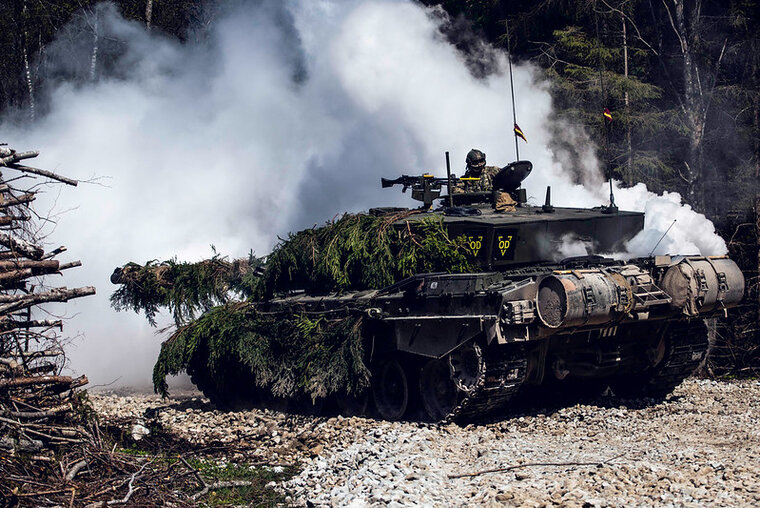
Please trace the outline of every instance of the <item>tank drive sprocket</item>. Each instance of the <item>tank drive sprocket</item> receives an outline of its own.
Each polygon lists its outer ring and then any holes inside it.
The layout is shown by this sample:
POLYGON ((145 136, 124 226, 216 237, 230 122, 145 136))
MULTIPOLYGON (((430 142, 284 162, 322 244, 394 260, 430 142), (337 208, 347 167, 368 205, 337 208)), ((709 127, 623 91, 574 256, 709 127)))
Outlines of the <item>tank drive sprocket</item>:
POLYGON ((472 342, 459 348, 442 359, 430 360, 422 369, 420 376, 420 390, 423 407, 428 417, 435 421, 453 421, 481 418, 505 407, 509 401, 519 390, 526 377, 527 369, 527 359, 524 351, 521 347, 485 346, 472 342))

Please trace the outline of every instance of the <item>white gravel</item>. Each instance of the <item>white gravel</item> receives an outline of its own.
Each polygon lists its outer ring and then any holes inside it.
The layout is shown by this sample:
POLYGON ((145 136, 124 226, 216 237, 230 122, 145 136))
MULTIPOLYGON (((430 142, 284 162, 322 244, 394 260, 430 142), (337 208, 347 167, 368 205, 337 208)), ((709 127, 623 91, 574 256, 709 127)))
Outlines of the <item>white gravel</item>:
POLYGON ((687 380, 666 401, 648 406, 641 402, 600 398, 597 405, 580 405, 518 416, 480 425, 432 425, 421 423, 393 423, 360 418, 294 416, 262 409, 230 414, 215 411, 197 396, 187 395, 165 401, 151 395, 91 394, 91 398, 104 419, 126 418, 134 422, 153 417, 178 435, 200 445, 217 440, 247 445, 246 458, 278 463, 301 462, 303 472, 281 486, 294 504, 334 505, 525 506, 619 506, 624 505, 692 506, 717 505, 760 506, 760 381, 730 382, 687 380), (594 465, 562 465, 540 466, 533 463, 578 463, 594 465), (482 471, 522 465, 509 471, 488 473, 482 471), (450 474, 481 473, 471 477, 451 478, 450 474))

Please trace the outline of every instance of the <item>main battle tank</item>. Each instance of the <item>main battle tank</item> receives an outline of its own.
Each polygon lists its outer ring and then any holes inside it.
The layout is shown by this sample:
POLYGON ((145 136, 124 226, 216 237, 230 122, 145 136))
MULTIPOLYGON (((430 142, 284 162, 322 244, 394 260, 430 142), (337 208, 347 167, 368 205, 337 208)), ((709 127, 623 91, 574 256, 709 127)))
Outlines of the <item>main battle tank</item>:
MULTIPOLYGON (((725 256, 658 256, 621 260, 596 255, 559 259, 560 246, 570 238, 593 247, 594 253, 624 252, 625 243, 643 229, 644 213, 619 211, 613 206, 587 209, 552 207, 549 188, 544 206, 529 206, 521 182, 533 170, 530 161, 518 161, 503 168, 494 179, 495 192, 441 195, 442 188, 453 181, 428 175, 383 180, 383 188, 399 184, 424 206, 394 223, 395 228, 411 228, 430 217, 440 219, 451 238, 464 238, 474 270, 470 273, 418 273, 385 288, 329 295, 297 291, 256 303, 258 309, 269 314, 323 316, 351 312, 361 313, 366 362, 372 373, 370 394, 341 401, 355 410, 364 410, 368 401, 381 418, 395 420, 423 412, 431 420, 473 419, 503 408, 524 387, 544 385, 551 391, 578 383, 601 391, 609 385, 618 396, 665 396, 700 365, 708 349, 708 334, 704 319, 723 316, 744 297, 744 278, 736 264, 725 256), (517 204, 512 211, 495 212, 494 195, 507 192, 517 204)), ((375 215, 399 214, 403 209, 377 208, 369 212, 375 215)))
POLYGON ((111 297, 116 309, 143 310, 152 324, 159 307, 167 307, 175 317, 176 331, 163 343, 153 376, 156 391, 166 394, 166 375, 186 371, 201 390, 220 406, 233 407, 263 398, 264 405, 280 404, 278 397, 315 407, 333 399, 343 411, 354 414, 367 412, 392 420, 423 415, 430 420, 471 420, 508 407, 511 399, 520 392, 601 392, 609 386, 620 396, 664 396, 700 365, 708 349, 706 319, 723 316, 744 297, 744 277, 734 262, 724 256, 658 256, 621 260, 595 255, 561 259, 567 243, 579 242, 595 253, 625 252, 626 243, 644 228, 644 215, 610 206, 587 209, 552 207, 549 188, 543 206, 529 206, 521 182, 532 173, 532 163, 519 160, 495 172, 492 192, 462 192, 441 196, 443 187, 467 190, 466 179, 407 176, 381 182, 384 188, 399 185, 423 205, 418 208, 377 208, 363 214, 352 214, 283 239, 267 258, 229 261, 216 257, 199 263, 151 262, 143 266, 131 263, 116 269, 111 280, 122 287, 111 297), (230 300, 231 292, 244 298, 230 300))

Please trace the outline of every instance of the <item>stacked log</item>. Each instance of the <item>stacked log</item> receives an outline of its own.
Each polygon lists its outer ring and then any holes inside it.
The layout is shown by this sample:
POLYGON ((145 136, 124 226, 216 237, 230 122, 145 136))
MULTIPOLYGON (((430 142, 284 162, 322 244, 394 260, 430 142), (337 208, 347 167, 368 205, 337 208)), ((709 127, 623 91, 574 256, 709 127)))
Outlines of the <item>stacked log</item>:
MULTIPOLYGON (((131 506, 193 506, 211 490, 230 486, 231 482, 209 482, 183 457, 179 463, 175 452, 172 460, 126 453, 121 447, 136 445, 123 431, 121 422, 106 422, 102 429, 81 387, 89 382, 85 376, 70 376, 64 369, 67 340, 61 336, 63 320, 53 319, 38 306, 51 302, 64 302, 96 293, 93 287, 70 288, 54 286, 48 282, 51 276, 81 265, 79 261, 64 262, 57 258, 66 251, 65 246, 46 251, 39 232, 43 221, 32 208, 41 179, 77 186, 77 181, 21 163, 36 156, 37 152, 17 152, 0 144, 0 507, 31 506, 105 507, 114 505, 131 506)), ((190 445, 172 439, 172 445, 187 451, 190 445)), ((230 456, 237 451, 227 448, 230 456)))
POLYGON ((17 457, 33 461, 51 462, 61 447, 84 442, 91 439, 78 413, 80 388, 88 382, 86 377, 64 375, 65 353, 60 333, 63 327, 62 320, 38 318, 38 314, 47 317, 38 306, 49 302, 62 302, 96 293, 94 287, 69 288, 63 287, 50 287, 47 276, 81 265, 78 261, 63 263, 56 258, 67 250, 63 246, 46 252, 40 237, 40 218, 31 207, 36 198, 40 179, 76 186, 78 181, 21 163, 37 156, 39 152, 19 152, 0 144, 0 460, 17 457))

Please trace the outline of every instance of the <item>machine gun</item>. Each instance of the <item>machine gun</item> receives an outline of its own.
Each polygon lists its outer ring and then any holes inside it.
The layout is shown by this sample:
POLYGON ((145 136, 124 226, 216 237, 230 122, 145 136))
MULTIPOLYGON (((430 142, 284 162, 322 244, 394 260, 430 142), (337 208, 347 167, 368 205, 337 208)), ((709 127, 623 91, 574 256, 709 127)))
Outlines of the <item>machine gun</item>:
MULTIPOLYGON (((408 188, 412 187, 412 198, 418 201, 422 201, 425 208, 430 208, 434 200, 440 197, 441 191, 441 187, 449 184, 449 179, 436 177, 428 174, 424 174, 420 176, 413 176, 403 175, 396 179, 392 179, 381 178, 382 188, 387 188, 396 185, 402 185, 402 192, 406 192, 408 188)), ((452 175, 451 181, 459 180, 452 175)))
MULTIPOLYGON (((533 167, 531 161, 517 161, 504 166, 492 179, 493 190, 485 192, 466 192, 452 195, 449 188, 449 206, 464 205, 492 200, 495 191, 509 192, 518 203, 526 202, 525 190, 520 188, 521 183, 531 172, 533 167)), ((423 202, 424 208, 430 208, 434 200, 441 197, 441 189, 443 185, 449 186, 455 182, 479 181, 479 178, 456 178, 454 174, 449 178, 442 178, 427 174, 419 176, 412 176, 404 175, 396 179, 381 178, 382 187, 387 188, 396 185, 402 185, 402 192, 406 192, 408 188, 412 187, 412 198, 423 202)))

